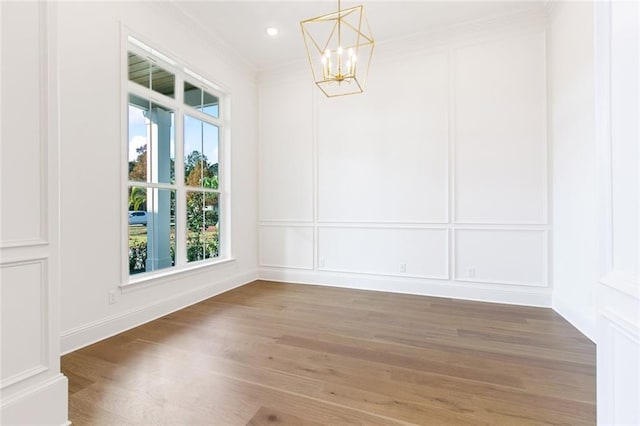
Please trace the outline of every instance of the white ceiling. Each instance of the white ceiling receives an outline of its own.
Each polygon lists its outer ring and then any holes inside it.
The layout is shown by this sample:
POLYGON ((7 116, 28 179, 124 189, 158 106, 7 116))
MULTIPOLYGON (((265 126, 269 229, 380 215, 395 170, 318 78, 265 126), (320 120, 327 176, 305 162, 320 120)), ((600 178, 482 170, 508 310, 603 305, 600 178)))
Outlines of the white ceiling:
MULTIPOLYGON (((337 10, 337 1, 182 1, 174 3, 178 8, 207 32, 222 40, 246 62, 259 71, 306 59, 299 21, 332 12, 337 10), (266 36, 265 29, 272 26, 278 28, 280 32, 276 38, 266 36)), ((342 1, 342 8, 363 4, 374 38, 378 44, 416 34, 428 32, 472 21, 481 20, 543 7, 546 1, 411 1, 342 1)))

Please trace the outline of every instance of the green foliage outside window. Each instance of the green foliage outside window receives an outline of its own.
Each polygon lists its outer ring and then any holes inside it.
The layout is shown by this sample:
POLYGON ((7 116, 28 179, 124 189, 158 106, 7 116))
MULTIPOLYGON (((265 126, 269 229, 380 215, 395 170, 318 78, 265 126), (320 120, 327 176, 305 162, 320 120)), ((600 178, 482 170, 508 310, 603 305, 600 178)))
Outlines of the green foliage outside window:
MULTIPOLYGON (((219 253, 219 198, 216 192, 194 191, 187 191, 186 200, 187 238, 187 261, 190 262, 217 257, 219 253)), ((185 163, 185 182, 191 187, 198 187, 210 189, 218 189, 219 185, 218 172, 218 164, 209 164, 205 156, 195 151, 187 156, 185 163)), ((147 226, 134 226, 130 228, 129 243, 129 268, 130 274, 145 272, 147 255, 147 226)), ((146 189, 141 187, 129 187, 129 211, 146 210, 146 189)), ((140 170, 140 164, 146 164, 146 146, 138 150, 138 158, 130 163, 130 170, 140 170)), ((170 245, 172 263, 175 264, 175 244, 170 245)), ((171 234, 170 239, 175 240, 175 233, 171 234)), ((176 205, 171 205, 173 212, 176 205)), ((176 203, 174 198, 171 203, 176 203)))

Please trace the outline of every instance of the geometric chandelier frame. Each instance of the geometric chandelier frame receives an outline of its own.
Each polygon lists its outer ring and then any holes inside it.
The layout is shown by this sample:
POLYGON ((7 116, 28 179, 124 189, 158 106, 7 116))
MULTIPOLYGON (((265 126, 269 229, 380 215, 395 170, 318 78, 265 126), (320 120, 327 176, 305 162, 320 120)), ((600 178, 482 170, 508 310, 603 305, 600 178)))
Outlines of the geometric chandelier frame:
POLYGON ((338 1, 338 11, 302 21, 300 23, 307 54, 313 77, 315 83, 327 97, 334 97, 360 93, 364 91, 374 47, 374 42, 366 15, 362 5, 342 10, 338 1))

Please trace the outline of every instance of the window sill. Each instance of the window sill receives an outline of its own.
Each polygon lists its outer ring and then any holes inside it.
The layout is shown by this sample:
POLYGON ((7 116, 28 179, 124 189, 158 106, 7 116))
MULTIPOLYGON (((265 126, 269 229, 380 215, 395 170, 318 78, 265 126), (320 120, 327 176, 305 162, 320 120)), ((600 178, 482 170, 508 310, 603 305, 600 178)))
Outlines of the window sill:
POLYGON ((162 284, 186 277, 207 268, 213 268, 217 266, 233 263, 237 260, 233 257, 227 258, 209 262, 204 262, 200 261, 177 270, 176 269, 158 272, 156 273, 151 273, 142 277, 130 278, 129 282, 121 284, 120 287, 122 293, 126 293, 157 285, 162 284))

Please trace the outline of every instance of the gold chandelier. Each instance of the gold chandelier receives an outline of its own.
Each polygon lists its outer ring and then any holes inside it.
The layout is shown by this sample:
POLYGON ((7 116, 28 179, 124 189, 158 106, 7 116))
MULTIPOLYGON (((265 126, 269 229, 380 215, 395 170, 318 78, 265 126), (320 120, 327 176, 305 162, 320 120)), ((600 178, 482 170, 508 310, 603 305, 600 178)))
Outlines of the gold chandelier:
POLYGON ((373 51, 374 42, 364 10, 362 5, 342 10, 338 0, 338 11, 300 22, 308 58, 312 71, 314 81, 327 97, 333 97, 359 93, 363 92, 373 51))

